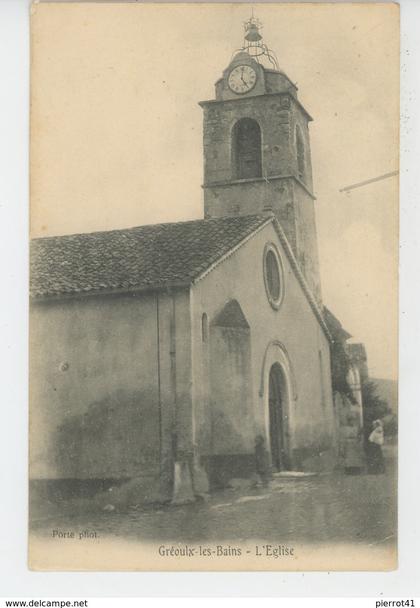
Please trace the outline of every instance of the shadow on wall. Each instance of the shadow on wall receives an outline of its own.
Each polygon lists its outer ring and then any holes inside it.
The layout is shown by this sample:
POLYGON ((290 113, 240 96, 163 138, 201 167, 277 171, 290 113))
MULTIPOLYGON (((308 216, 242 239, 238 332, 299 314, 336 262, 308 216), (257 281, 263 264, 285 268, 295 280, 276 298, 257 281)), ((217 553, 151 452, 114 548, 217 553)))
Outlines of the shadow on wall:
POLYGON ((255 464, 254 437, 250 438, 248 451, 243 448, 244 442, 243 436, 231 422, 225 412, 216 409, 213 416, 213 427, 218 436, 217 444, 219 447, 218 453, 205 455, 201 457, 201 462, 206 472, 211 490, 230 487, 235 484, 235 479, 248 479, 254 477, 256 472, 255 464))
POLYGON ((52 451, 49 456, 55 474, 46 479, 32 479, 30 485, 31 518, 38 517, 51 510, 69 508, 71 513, 104 507, 109 503, 119 506, 167 499, 171 495, 173 480, 170 466, 165 474, 161 476, 159 415, 155 397, 151 392, 130 392, 119 390, 99 401, 90 404, 84 414, 69 416, 53 431, 52 451))
POLYGON ((90 479, 122 479, 134 476, 154 474, 159 468, 160 441, 159 432, 159 420, 154 395, 143 392, 126 392, 121 390, 115 392, 104 399, 90 404, 84 414, 70 416, 56 429, 54 443, 54 459, 57 478, 90 479))

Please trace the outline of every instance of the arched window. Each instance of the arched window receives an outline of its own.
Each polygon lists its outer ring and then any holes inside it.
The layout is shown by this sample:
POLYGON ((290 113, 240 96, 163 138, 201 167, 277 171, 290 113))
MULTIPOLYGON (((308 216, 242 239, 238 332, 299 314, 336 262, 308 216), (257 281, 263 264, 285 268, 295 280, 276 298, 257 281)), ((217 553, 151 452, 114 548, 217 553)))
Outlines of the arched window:
POLYGON ((207 343, 208 341, 209 327, 208 321, 208 317, 206 313, 202 313, 202 339, 203 343, 207 343))
POLYGON ((298 174, 299 178, 303 181, 305 180, 305 151, 303 139, 301 131, 299 127, 300 126, 296 126, 296 149, 298 170, 298 174))
POLYGON ((262 177, 261 148, 261 131, 259 125, 255 120, 248 118, 242 118, 234 126, 232 135, 233 177, 236 179, 245 179, 258 177, 262 177))

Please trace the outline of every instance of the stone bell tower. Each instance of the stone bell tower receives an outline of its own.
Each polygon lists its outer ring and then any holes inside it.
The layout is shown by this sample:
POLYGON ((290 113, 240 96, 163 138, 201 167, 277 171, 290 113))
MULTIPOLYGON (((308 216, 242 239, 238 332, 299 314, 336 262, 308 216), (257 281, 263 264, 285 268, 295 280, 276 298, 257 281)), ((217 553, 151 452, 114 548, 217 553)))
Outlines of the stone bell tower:
POLYGON ((280 222, 309 285, 317 299, 321 299, 311 160, 308 123, 313 119, 298 100, 296 85, 279 68, 275 54, 263 43, 259 21, 253 17, 245 23, 245 35, 243 47, 233 55, 231 62, 215 85, 215 100, 200 102, 204 112, 204 217, 214 217, 266 213, 274 214, 280 222))

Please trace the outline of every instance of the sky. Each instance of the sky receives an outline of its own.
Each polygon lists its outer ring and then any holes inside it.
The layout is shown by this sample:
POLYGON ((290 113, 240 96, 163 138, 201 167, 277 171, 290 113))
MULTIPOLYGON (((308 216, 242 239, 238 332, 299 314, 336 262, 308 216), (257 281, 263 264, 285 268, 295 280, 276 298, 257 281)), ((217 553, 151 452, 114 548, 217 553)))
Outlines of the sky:
MULTIPOLYGON (((35 237, 102 230, 203 217, 202 112, 197 102, 214 98, 214 84, 243 40, 243 22, 250 16, 250 5, 230 4, 71 4, 33 4, 31 95, 31 235, 35 237)), ((399 59, 398 7, 394 4, 275 4, 255 5, 255 15, 262 21, 264 40, 275 52, 281 67, 299 88, 298 97, 313 118, 310 130, 323 300, 357 341, 366 343, 370 373, 373 377, 397 378, 398 179, 394 177, 340 194, 339 189, 398 169, 399 59)))

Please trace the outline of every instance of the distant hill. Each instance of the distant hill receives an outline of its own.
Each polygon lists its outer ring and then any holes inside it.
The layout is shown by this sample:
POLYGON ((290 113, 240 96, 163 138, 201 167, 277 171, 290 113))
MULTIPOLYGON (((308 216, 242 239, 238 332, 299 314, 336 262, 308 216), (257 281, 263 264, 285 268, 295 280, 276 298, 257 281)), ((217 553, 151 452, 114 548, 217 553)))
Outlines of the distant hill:
POLYGON ((398 385, 397 381, 388 379, 369 378, 377 385, 377 392, 380 397, 386 401, 393 412, 397 412, 398 400, 398 385))

